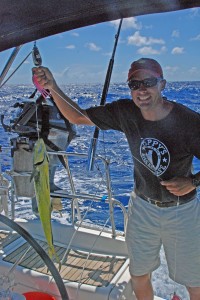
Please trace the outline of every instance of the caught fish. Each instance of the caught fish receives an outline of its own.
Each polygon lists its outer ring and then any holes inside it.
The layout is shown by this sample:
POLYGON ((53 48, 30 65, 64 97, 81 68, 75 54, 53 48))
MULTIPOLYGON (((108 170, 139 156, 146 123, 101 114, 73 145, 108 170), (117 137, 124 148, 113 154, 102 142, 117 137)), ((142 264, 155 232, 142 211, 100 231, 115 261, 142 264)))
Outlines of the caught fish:
POLYGON ((49 159, 48 155, 44 141, 40 137, 36 142, 34 146, 33 161, 33 172, 30 180, 34 179, 34 184, 36 196, 40 218, 48 246, 48 250, 50 258, 54 257, 59 265, 60 267, 60 262, 59 258, 56 253, 53 243, 53 239, 51 221, 51 212, 52 210, 50 196, 49 170, 49 159))

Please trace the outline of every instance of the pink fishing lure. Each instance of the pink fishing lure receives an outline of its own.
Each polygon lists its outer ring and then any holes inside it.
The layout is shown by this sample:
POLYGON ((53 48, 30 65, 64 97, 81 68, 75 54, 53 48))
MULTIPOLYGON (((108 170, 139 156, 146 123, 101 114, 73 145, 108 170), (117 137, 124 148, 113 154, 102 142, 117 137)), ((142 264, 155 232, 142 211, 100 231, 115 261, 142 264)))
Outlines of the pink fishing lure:
POLYGON ((50 92, 49 92, 45 89, 39 84, 35 75, 33 75, 33 82, 38 91, 42 94, 42 95, 46 100, 46 97, 50 96, 50 92))

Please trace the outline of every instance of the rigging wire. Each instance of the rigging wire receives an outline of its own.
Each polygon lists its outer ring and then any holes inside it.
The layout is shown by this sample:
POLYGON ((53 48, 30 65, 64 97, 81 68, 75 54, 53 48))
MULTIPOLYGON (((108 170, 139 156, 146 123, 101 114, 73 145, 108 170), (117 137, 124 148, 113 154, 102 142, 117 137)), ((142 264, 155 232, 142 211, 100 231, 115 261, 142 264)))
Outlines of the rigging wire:
POLYGON ((22 61, 18 66, 11 74, 0 86, 0 88, 4 86, 16 72, 27 59, 31 54, 33 52, 31 51, 22 61))
POLYGON ((10 69, 11 66, 19 51, 22 46, 23 45, 18 45, 20 46, 15 47, 8 60, 0 76, 0 87, 2 83, 7 74, 10 69))

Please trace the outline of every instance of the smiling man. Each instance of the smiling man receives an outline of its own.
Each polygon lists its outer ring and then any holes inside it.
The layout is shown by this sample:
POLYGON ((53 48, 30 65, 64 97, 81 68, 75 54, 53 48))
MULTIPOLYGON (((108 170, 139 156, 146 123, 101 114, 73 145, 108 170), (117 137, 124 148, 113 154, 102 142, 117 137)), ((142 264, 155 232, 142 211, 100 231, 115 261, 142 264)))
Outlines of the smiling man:
POLYGON ((191 300, 200 300, 200 260, 199 256, 200 242, 200 202, 197 197, 196 189, 200 184, 200 172, 195 175, 191 173, 193 157, 200 159, 200 115, 193 111, 162 96, 162 92, 166 84, 161 66, 157 61, 147 58, 142 58, 133 62, 128 73, 128 85, 133 99, 120 99, 104 106, 93 107, 83 110, 61 91, 50 71, 45 67, 34 68, 33 71, 40 85, 44 88, 49 89, 55 102, 63 115, 72 123, 76 124, 95 125, 104 130, 111 129, 121 131, 125 134, 131 151, 134 163, 134 190, 131 194, 129 205, 129 217, 128 221, 126 239, 130 260, 130 272, 134 291, 138 300, 153 300, 153 290, 150 278, 153 271, 159 267, 160 263, 159 253, 162 244, 164 248, 168 265, 170 278, 177 282, 186 286, 189 292, 191 300))

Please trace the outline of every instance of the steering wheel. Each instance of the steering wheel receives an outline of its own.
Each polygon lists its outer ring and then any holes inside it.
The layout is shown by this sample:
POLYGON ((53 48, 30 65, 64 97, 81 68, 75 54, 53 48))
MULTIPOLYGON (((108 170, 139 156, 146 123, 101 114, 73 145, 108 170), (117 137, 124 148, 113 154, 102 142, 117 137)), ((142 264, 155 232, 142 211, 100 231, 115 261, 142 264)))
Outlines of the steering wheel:
POLYGON ((48 268, 52 275, 59 290, 62 300, 69 300, 68 294, 65 287, 62 279, 57 269, 52 261, 45 251, 43 249, 33 237, 23 228, 18 224, 7 217, 1 214, 0 215, 0 221, 11 228, 23 237, 35 250, 40 256, 48 268))

